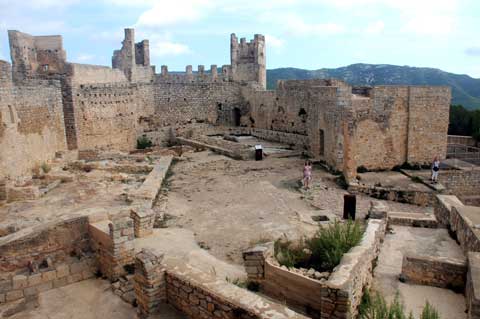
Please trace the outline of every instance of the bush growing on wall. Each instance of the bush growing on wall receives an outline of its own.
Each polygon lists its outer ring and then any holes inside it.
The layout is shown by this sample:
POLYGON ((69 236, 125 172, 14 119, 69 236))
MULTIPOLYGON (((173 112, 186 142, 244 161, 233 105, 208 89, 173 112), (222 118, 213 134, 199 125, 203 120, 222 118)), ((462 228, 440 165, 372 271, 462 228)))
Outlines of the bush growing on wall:
POLYGON ((151 147, 153 145, 151 140, 149 138, 144 135, 137 139, 137 149, 145 149, 151 147))

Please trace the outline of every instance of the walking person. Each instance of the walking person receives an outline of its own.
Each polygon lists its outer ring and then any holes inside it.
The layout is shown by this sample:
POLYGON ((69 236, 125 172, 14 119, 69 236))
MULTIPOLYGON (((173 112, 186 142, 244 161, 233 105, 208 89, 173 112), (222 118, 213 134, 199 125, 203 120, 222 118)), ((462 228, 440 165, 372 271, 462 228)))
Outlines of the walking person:
POLYGON ((303 174, 303 183, 304 187, 306 190, 309 189, 311 180, 312 178, 312 165, 310 161, 306 161, 304 165, 303 174))
POLYGON ((440 167, 440 162, 438 158, 438 156, 435 156, 432 163, 432 174, 431 179, 432 183, 437 183, 438 181, 438 175, 440 167))

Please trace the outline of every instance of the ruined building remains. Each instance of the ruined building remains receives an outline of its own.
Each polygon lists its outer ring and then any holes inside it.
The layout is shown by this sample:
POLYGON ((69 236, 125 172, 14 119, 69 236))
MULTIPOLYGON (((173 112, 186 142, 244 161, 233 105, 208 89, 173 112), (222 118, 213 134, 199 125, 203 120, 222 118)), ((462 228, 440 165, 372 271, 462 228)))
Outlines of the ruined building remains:
POLYGON ((313 158, 323 161, 335 170, 343 172, 348 179, 354 177, 359 166, 371 170, 392 168, 403 163, 422 164, 429 162, 436 155, 444 157, 446 152, 448 119, 451 92, 449 87, 401 86, 354 87, 338 80, 298 80, 280 81, 276 90, 266 90, 266 47, 264 35, 257 35, 248 42, 231 34, 231 65, 212 65, 208 71, 200 64, 195 72, 190 64, 183 73, 169 73, 167 66, 162 66, 158 74, 150 63, 148 39, 135 43, 134 29, 126 29, 122 48, 113 52, 112 67, 70 63, 64 50, 61 36, 33 36, 16 31, 9 31, 12 65, 0 60, 0 179, 12 179, 30 174, 33 168, 68 150, 134 150, 138 137, 145 134, 159 145, 168 143, 173 134, 181 135, 188 130, 235 127, 249 129, 250 133, 287 143, 306 152, 313 158))

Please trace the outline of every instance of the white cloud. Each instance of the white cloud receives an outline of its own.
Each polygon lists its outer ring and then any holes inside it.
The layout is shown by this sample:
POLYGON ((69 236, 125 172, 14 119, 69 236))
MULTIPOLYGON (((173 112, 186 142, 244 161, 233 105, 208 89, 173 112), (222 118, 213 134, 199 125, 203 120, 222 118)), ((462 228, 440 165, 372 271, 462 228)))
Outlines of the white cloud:
POLYGON ((206 16, 209 11, 215 7, 214 2, 210 0, 179 0, 173 1, 165 0, 155 1, 153 6, 141 14, 137 21, 136 25, 148 27, 160 27, 174 25, 180 23, 185 23, 197 21, 206 16))
POLYGON ((164 41, 159 41, 150 46, 151 54, 156 57, 171 56, 186 54, 190 53, 191 52, 190 48, 186 45, 179 43, 164 41))
POLYGON ((368 25, 365 30, 366 33, 373 35, 381 34, 384 31, 385 25, 383 21, 377 21, 368 25))
POLYGON ((284 47, 285 42, 284 40, 272 35, 268 34, 265 35, 265 40, 268 47, 277 48, 275 49, 280 49, 284 47))

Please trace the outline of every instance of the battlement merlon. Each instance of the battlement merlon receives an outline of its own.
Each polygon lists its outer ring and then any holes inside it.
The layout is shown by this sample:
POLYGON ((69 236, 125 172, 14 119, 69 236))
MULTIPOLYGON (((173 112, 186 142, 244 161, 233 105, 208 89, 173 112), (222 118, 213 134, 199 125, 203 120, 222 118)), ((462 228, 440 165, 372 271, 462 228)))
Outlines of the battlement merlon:
POLYGON ((231 36, 231 68, 232 76, 234 81, 249 83, 258 83, 261 87, 266 88, 266 54, 265 37, 260 34, 255 34, 254 39, 247 42, 246 38, 241 38, 239 43, 237 36, 233 33, 231 36))

